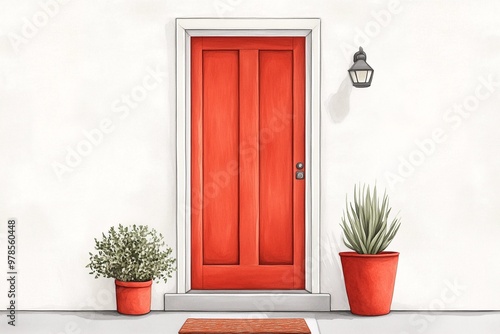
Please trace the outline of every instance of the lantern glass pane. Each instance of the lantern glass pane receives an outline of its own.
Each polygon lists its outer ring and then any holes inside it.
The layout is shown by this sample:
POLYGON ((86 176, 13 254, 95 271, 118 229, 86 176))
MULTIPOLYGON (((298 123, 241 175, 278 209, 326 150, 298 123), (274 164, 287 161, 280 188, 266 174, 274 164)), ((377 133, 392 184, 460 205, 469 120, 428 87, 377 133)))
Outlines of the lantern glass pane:
POLYGON ((367 79, 368 75, 368 71, 366 70, 360 70, 356 71, 357 76, 360 83, 364 83, 368 81, 367 79))
POLYGON ((371 71, 368 71, 368 73, 367 77, 366 82, 369 82, 371 78, 373 71, 369 70, 371 71))
POLYGON ((351 71, 349 72, 353 82, 356 83, 359 81, 357 79, 354 71, 351 71))

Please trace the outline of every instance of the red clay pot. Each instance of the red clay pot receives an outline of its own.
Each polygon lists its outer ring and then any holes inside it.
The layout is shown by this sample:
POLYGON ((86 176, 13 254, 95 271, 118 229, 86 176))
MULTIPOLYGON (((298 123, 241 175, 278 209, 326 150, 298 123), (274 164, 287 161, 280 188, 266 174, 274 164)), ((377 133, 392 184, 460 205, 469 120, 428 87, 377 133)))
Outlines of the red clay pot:
POLYGON ((374 255, 366 254, 359 254, 355 252, 340 252, 346 290, 349 302, 351 313, 358 315, 371 316, 389 314, 392 301, 399 255, 399 252, 382 252, 374 255))
POLYGON ((122 314, 129 315, 142 315, 150 312, 151 302, 151 290, 152 280, 144 282, 126 282, 118 280, 115 280, 116 296, 117 311, 122 314))

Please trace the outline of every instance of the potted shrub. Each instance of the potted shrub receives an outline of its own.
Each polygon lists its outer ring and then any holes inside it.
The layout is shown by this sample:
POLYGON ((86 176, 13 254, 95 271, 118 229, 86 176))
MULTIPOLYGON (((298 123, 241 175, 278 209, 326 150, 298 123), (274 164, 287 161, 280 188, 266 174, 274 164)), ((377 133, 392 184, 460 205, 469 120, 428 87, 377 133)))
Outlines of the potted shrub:
POLYGON ((384 251, 393 239, 400 227, 400 218, 394 218, 388 227, 388 219, 391 210, 388 197, 385 192, 380 202, 376 187, 370 193, 370 187, 363 186, 362 190, 354 188, 354 196, 353 203, 348 203, 346 198, 346 206, 341 225, 344 235, 344 244, 354 252, 339 252, 341 260, 346 290, 351 312, 358 315, 381 315, 389 313, 392 301, 399 254, 395 252, 384 251))
POLYGON ((173 273, 175 260, 170 256, 172 249, 166 246, 162 235, 155 230, 142 225, 125 227, 120 224, 117 230, 113 226, 109 230, 108 235, 102 234, 102 238, 99 242, 95 237, 95 244, 96 254, 90 253, 90 262, 86 267, 90 268, 90 273, 97 278, 101 276, 115 279, 117 311, 122 314, 133 315, 142 315, 150 312, 151 304, 151 287, 153 279, 158 281, 162 279, 167 283, 167 278, 171 278, 173 273))

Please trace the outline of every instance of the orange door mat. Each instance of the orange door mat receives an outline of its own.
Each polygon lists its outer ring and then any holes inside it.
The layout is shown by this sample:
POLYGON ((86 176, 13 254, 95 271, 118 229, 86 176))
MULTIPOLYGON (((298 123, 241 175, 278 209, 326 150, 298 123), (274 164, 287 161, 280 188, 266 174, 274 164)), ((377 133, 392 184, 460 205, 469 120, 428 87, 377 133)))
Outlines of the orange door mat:
POLYGON ((208 319, 188 318, 178 333, 180 334, 210 334, 214 333, 223 334, 239 334, 243 333, 248 334, 270 334, 274 333, 285 334, 311 334, 310 330, 307 325, 304 319, 208 319))

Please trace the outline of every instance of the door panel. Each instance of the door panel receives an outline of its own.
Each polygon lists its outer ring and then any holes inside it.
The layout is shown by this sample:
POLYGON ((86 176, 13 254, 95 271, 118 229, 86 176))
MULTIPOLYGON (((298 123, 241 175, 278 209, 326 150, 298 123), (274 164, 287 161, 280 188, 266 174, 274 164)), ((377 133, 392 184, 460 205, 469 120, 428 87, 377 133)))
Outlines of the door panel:
POLYGON ((293 218, 292 203, 293 195, 292 191, 293 165, 293 126, 291 116, 293 112, 292 103, 292 51, 260 51, 260 90, 260 214, 260 264, 266 265, 287 264, 293 264, 293 218))
POLYGON ((206 201, 203 211, 203 264, 239 264, 239 239, 238 232, 239 224, 238 213, 239 201, 238 176, 226 173, 229 165, 238 161, 239 131, 239 56, 238 51, 203 51, 203 128, 211 130, 203 132, 203 197, 206 201))
POLYGON ((299 161, 304 162, 304 89, 305 85, 304 38, 284 37, 275 38, 261 37, 192 37, 191 42, 191 218, 191 285, 193 289, 304 289, 304 202, 305 180, 295 180, 295 164, 299 161))

